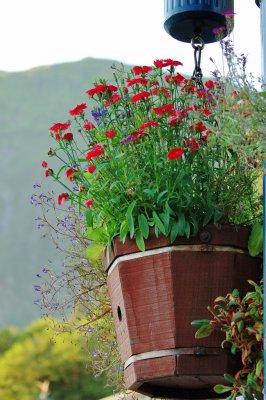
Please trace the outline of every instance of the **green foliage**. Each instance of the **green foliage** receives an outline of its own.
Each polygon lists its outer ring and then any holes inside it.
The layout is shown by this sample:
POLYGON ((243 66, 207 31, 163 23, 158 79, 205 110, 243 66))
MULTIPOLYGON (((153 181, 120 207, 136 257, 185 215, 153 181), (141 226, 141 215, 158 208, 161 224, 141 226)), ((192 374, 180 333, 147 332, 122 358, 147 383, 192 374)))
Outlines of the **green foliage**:
POLYGON ((0 354, 2 354, 8 350, 19 338, 20 337, 20 333, 16 327, 5 327, 0 329, 0 354))
POLYGON ((171 60, 156 60, 153 67, 139 67, 126 70, 123 66, 115 68, 113 82, 100 77, 87 92, 94 104, 90 109, 85 102, 71 110, 69 123, 56 123, 50 129, 55 159, 60 159, 60 166, 51 176, 57 183, 61 183, 67 191, 68 200, 90 210, 90 215, 86 214, 86 221, 92 229, 104 228, 106 233, 106 243, 110 246, 114 237, 120 234, 121 241, 125 241, 126 236, 134 239, 141 250, 145 250, 145 242, 152 228, 156 236, 162 234, 174 240, 177 236, 189 236, 197 231, 197 226, 212 223, 250 224, 261 216, 261 195, 256 184, 261 174, 261 167, 265 150, 262 144, 262 126, 265 119, 262 112, 265 108, 265 100, 250 87, 245 80, 242 87, 234 82, 221 79, 206 82, 204 91, 200 93, 192 80, 187 80, 174 69, 181 63, 171 60), (65 139, 65 130, 70 130, 71 140, 65 139), (87 122, 93 113, 96 125, 87 122), (73 184, 79 187, 79 191, 73 188, 73 184), (65 174, 71 183, 66 182, 65 174), (92 168, 92 173, 87 173, 92 168))
MULTIPOLYGON (((102 377, 97 379, 93 377, 91 370, 86 369, 84 355, 85 346, 87 346, 86 342, 82 343, 80 337, 76 334, 72 335, 66 334, 59 335, 55 340, 51 340, 51 323, 41 320, 30 325, 22 332, 17 340, 9 347, 6 350, 0 359, 0 398, 7 400, 36 400, 40 391, 38 384, 45 381, 50 383, 49 390, 51 395, 54 400, 78 400, 97 399, 111 393, 105 386, 105 379, 102 377)), ((3 330, 0 338, 1 339, 3 335, 3 330)))
POLYGON ((256 256, 262 252, 263 248, 263 225, 260 223, 258 222, 253 225, 251 234, 249 238, 248 245, 249 254, 252 256, 256 256))
POLYGON ((253 291, 249 292, 242 298, 241 298, 237 289, 223 297, 219 296, 215 301, 214 306, 208 308, 212 315, 212 320, 201 320, 193 321, 192 324, 197 330, 195 337, 199 339, 205 337, 218 330, 224 332, 225 338, 221 345, 229 344, 233 354, 240 353, 242 362, 242 368, 236 373, 234 377, 229 374, 225 373, 225 379, 230 382, 231 386, 226 386, 219 384, 213 388, 218 393, 222 393, 231 392, 226 400, 233 400, 242 395, 245 399, 254 400, 252 399, 262 400, 263 396, 262 392, 263 388, 263 284, 258 285, 252 281, 248 281, 253 287, 253 291))

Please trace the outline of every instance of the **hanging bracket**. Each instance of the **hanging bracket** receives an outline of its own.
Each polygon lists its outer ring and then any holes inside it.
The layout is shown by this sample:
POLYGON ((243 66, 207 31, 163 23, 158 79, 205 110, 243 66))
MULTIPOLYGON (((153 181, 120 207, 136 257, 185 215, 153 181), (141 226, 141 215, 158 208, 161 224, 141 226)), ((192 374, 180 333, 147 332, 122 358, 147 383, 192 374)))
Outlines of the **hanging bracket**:
POLYGON ((191 79, 194 80, 197 87, 200 90, 204 89, 204 86, 202 80, 203 75, 202 72, 200 64, 201 64, 201 53, 205 45, 203 40, 200 36, 196 36, 191 40, 191 44, 194 50, 194 55, 195 67, 191 79))

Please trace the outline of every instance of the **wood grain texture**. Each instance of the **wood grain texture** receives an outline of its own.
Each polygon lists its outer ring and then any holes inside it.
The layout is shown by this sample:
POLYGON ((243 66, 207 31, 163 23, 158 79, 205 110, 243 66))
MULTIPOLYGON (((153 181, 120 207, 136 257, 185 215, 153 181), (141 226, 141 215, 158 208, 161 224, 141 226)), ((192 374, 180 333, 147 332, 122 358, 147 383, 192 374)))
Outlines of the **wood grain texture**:
MULTIPOLYGON (((234 373, 237 369, 235 357, 229 357, 227 353, 219 348, 223 336, 218 332, 208 338, 198 340, 194 339, 195 329, 191 325, 191 321, 211 317, 206 307, 212 304, 217 296, 226 294, 236 288, 243 294, 252 288, 247 283, 248 278, 258 282, 262 277, 261 259, 232 251, 201 252, 177 251, 170 247, 166 252, 149 255, 143 258, 133 259, 119 259, 120 253, 116 254, 116 264, 107 279, 118 343, 122 361, 126 362, 131 356, 153 351, 172 349, 191 348, 190 354, 170 356, 133 362, 125 370, 125 381, 128 388, 149 395, 156 387, 156 396, 166 397, 176 391, 183 395, 188 396, 187 389, 193 389, 195 396, 208 393, 208 398, 216 398, 212 388, 214 384, 223 382, 223 373, 228 372, 234 373), (204 347, 205 356, 191 354, 197 346, 204 347)), ((211 243, 216 245, 235 246, 240 243, 240 248, 244 248, 243 244, 247 237, 246 230, 242 239, 237 237, 234 232, 226 231, 226 237, 218 237, 221 232, 214 231, 211 235, 211 243)), ((123 248, 122 255, 127 254, 127 244, 120 244, 116 248, 123 248)), ((182 397, 188 399, 205 397, 182 397)), ((155 243, 150 246, 159 246, 155 243)))

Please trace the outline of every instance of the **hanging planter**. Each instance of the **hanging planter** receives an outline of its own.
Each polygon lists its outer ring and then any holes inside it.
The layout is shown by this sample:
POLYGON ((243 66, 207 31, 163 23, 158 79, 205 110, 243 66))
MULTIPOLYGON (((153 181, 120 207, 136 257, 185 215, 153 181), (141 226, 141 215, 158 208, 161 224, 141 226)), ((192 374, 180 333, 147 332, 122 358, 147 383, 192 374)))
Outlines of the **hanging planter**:
MULTIPOLYGON (((111 252, 105 265, 108 272, 108 283, 121 357, 125 367, 125 381, 128 388, 153 396, 179 398, 215 398, 212 387, 223 380, 224 372, 232 373, 237 370, 236 359, 220 348, 221 336, 217 334, 200 342, 194 339, 195 329, 190 326, 192 321, 203 318, 214 298, 237 288, 243 293, 248 289, 247 279, 259 281, 261 260, 247 256, 248 228, 231 229, 228 225, 244 223, 250 227, 261 220, 261 196, 256 183, 260 177, 260 168, 265 152, 261 138, 261 114, 253 110, 263 110, 264 99, 258 96, 247 101, 246 92, 226 90, 221 78, 202 83, 199 61, 192 79, 187 79, 178 72, 181 61, 169 59, 157 59, 152 66, 134 66, 129 72, 122 66, 114 68, 113 82, 101 78, 86 92, 95 105, 90 111, 85 102, 70 110, 71 121, 55 123, 50 129, 50 134, 56 145, 47 154, 56 156, 63 164, 57 172, 46 161, 42 162, 45 175, 62 184, 65 191, 58 195, 58 206, 70 201, 86 221, 85 235, 90 244, 85 256, 91 261, 97 259, 105 247, 111 252), (202 231, 201 227, 209 224, 210 228, 202 231), (223 226, 221 231, 210 224, 223 226)), ((94 267, 86 276, 86 280, 94 279, 94 267)))
POLYGON ((181 0, 179 1, 165 0, 164 4, 165 10, 165 19, 164 26, 166 31, 174 38, 183 42, 190 42, 193 37, 200 36, 205 43, 211 43, 217 41, 213 30, 218 27, 224 27, 224 37, 229 33, 226 24, 225 14, 228 10, 233 11, 234 5, 234 0, 204 0, 200 1, 196 0, 181 0))
POLYGON ((125 368, 124 375, 127 388, 150 396, 189 399, 217 398, 218 396, 213 390, 214 384, 225 383, 224 373, 234 374, 239 368, 239 359, 220 347, 222 336, 220 332, 199 342, 195 337, 195 330, 190 323, 199 317, 208 318, 207 306, 219 295, 228 293, 236 287, 244 294, 248 289, 248 278, 258 282, 261 277, 261 259, 248 256, 247 245, 249 228, 224 226, 220 229, 209 226, 198 233, 198 237, 187 239, 181 236, 172 243, 165 237, 151 237, 146 241, 146 252, 140 252, 133 240, 127 240, 123 245, 118 239, 114 240, 110 263, 105 262, 108 273, 107 280, 121 358, 125 368))

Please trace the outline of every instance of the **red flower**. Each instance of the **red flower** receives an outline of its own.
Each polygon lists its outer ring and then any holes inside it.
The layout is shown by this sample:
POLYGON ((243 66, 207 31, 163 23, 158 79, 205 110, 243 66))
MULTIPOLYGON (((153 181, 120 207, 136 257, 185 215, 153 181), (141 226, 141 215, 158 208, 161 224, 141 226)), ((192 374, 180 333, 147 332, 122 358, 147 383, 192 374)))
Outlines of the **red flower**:
POLYGON ((72 116, 78 116, 84 113, 84 111, 87 107, 88 106, 84 103, 77 105, 74 109, 70 110, 69 113, 72 116))
POLYGON ((146 74, 152 70, 152 67, 148 66, 134 66, 132 69, 135 76, 137 75, 146 74))
POLYGON ((120 96, 116 93, 117 94, 113 94, 111 98, 108 100, 106 100, 105 105, 105 107, 109 107, 110 105, 115 103, 123 99, 122 98, 121 96, 120 96))
POLYGON ((49 165, 48 164, 46 161, 41 161, 43 162, 41 164, 43 168, 45 168, 49 165))
POLYGON ((174 83, 179 86, 185 79, 182 75, 178 73, 179 74, 173 75, 169 75, 165 76, 165 80, 168 84, 170 83, 174 83))
POLYGON ((151 121, 147 121, 143 122, 143 124, 139 127, 138 131, 143 132, 147 129, 153 127, 157 127, 159 126, 158 122, 155 121, 157 120, 153 120, 151 121))
POLYGON ((208 129, 206 127, 201 121, 197 123, 193 126, 190 126, 189 129, 190 131, 201 132, 202 132, 208 129))
POLYGON ((128 87, 130 87, 137 84, 140 84, 144 86, 148 86, 147 85, 149 81, 149 79, 143 78, 139 77, 141 78, 138 78, 128 79, 127 82, 128 87))
POLYGON ((105 134, 108 139, 112 139, 116 136, 116 132, 113 130, 107 130, 105 134))
POLYGON ((197 151, 199 147, 197 141, 193 138, 189 138, 185 140, 185 144, 188 148, 189 149, 193 152, 197 151))
POLYGON ((152 89, 152 94, 155 95, 159 96, 161 94, 165 96, 165 98, 170 98, 170 91, 167 89, 163 87, 159 87, 161 88, 156 88, 152 89))
POLYGON ((192 79, 189 80, 185 79, 184 82, 185 84, 182 89, 182 92, 190 93, 194 94, 196 92, 197 88, 192 79))
POLYGON ((62 136, 63 141, 64 140, 72 141, 73 139, 73 134, 70 132, 66 133, 62 136))
POLYGON ((167 119, 167 121, 170 125, 174 126, 178 123, 182 122, 183 119, 186 115, 186 111, 182 110, 173 110, 171 116, 170 115, 167 119))
POLYGON ((86 206, 89 210, 90 209, 94 202, 94 199, 90 198, 92 199, 88 199, 86 202, 86 206))
POLYGON ((206 107, 205 107, 201 110, 200 111, 203 115, 208 116, 212 114, 212 112, 206 107))
POLYGON ((83 127, 84 129, 89 131, 90 130, 95 128, 95 125, 91 122, 87 120, 86 120, 84 125, 83 127))
POLYGON ((157 107, 153 108, 153 110, 157 115, 162 116, 165 114, 171 114, 174 108, 174 104, 166 104, 160 107, 157 107))
POLYGON ((104 154, 104 150, 102 146, 98 144, 96 144, 93 149, 86 154, 86 159, 89 160, 92 158, 98 157, 99 156, 103 154, 104 154))
POLYGON ((168 154, 168 159, 170 160, 179 159, 184 154, 184 150, 181 148, 174 148, 170 150, 168 154))
POLYGON ((58 133, 59 131, 63 131, 68 129, 70 127, 70 123, 55 123, 54 125, 49 128, 49 130, 55 133, 58 133))
POLYGON ((214 89, 217 83, 212 80, 209 80, 205 82, 205 87, 206 85, 207 89, 214 89))
POLYGON ((55 135, 54 136, 57 141, 58 141, 62 138, 61 137, 59 133, 55 133, 55 135))
POLYGON ((132 95, 131 102, 133 102, 134 103, 142 100, 149 97, 151 95, 150 92, 149 92, 143 91, 145 92, 141 92, 133 96, 132 95))
POLYGON ((172 60, 173 59, 163 59, 159 60, 155 60, 154 62, 154 66, 157 68, 161 68, 171 66, 175 66, 184 65, 181 62, 172 60))
POLYGON ((88 168, 88 172, 92 174, 96 169, 96 166, 94 165, 89 165, 88 168))
POLYGON ((205 96, 206 92, 205 89, 200 89, 202 90, 198 90, 197 93, 198 97, 201 99, 205 96))
POLYGON ((51 168, 47 168, 45 171, 45 176, 47 177, 53 175, 54 172, 53 171, 51 168))
POLYGON ((65 172, 66 174, 66 176, 69 181, 72 182, 75 176, 75 173, 78 173, 78 170, 70 168, 65 172))
POLYGON ((69 194, 65 192, 61 193, 58 197, 58 205, 62 205, 65 202, 69 200, 69 194))
POLYGON ((100 95, 98 94, 103 94, 105 92, 113 92, 118 90, 118 88, 117 87, 113 85, 101 84, 96 84, 94 88, 87 90, 86 93, 91 97, 93 97, 95 94, 100 95))

